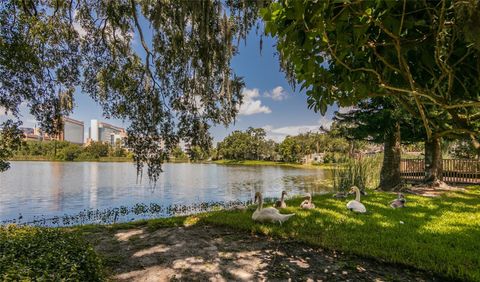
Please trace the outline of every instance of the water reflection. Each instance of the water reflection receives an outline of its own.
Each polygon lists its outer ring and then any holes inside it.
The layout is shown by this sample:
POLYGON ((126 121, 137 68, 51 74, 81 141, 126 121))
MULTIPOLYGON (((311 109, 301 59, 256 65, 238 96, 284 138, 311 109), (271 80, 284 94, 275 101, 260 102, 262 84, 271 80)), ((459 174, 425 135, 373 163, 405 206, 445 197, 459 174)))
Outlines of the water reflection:
POLYGON ((226 166, 211 164, 166 164, 155 189, 145 180, 141 183, 137 183, 135 167, 129 163, 97 163, 25 162, 13 162, 11 169, 0 175, 0 222, 8 219, 17 218, 20 213, 26 221, 38 218, 77 214, 86 210, 104 210, 125 207, 132 208, 138 203, 145 203, 149 208, 152 203, 155 208, 160 207, 199 205, 203 203, 220 203, 252 200, 255 191, 261 191, 266 198, 278 198, 283 189, 292 195, 308 192, 315 194, 330 191, 331 172, 327 170, 313 170, 268 166, 226 166))

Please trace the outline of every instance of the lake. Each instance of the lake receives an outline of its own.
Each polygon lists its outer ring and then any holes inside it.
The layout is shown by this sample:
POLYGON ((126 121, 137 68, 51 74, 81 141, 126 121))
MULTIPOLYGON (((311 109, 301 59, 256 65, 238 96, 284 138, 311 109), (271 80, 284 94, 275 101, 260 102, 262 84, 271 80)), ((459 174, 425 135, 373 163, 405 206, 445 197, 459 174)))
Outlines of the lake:
POLYGON ((38 225, 67 225, 102 221, 102 215, 114 216, 114 221, 120 221, 188 213, 194 211, 205 210, 219 204, 252 201, 255 191, 261 191, 266 198, 278 198, 283 190, 287 191, 289 197, 309 192, 313 194, 330 192, 329 184, 332 174, 330 170, 293 168, 278 166, 253 166, 177 163, 168 163, 164 165, 164 170, 155 186, 151 185, 146 177, 141 181, 137 181, 136 167, 131 163, 71 162, 12 162, 9 170, 0 174, 0 222, 7 223, 14 219, 18 222, 28 223, 33 221, 38 225), (65 215, 71 215, 70 220, 77 218, 76 222, 67 221, 62 223, 58 218, 65 215), (57 221, 49 222, 44 219, 57 218, 57 221))

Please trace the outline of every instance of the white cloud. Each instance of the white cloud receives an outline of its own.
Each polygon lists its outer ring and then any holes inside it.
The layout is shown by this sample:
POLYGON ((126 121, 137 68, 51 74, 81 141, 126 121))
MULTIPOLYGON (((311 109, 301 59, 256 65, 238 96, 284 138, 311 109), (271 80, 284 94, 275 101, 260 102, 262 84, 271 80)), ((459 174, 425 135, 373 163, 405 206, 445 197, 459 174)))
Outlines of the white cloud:
POLYGON ((319 119, 317 124, 300 125, 288 126, 276 128, 270 125, 267 125, 263 127, 267 134, 267 138, 273 140, 277 142, 281 142, 287 135, 293 136, 304 133, 311 132, 320 132, 320 127, 322 126, 327 129, 329 129, 333 121, 323 117, 319 119))
MULTIPOLYGON (((113 29, 110 23, 108 22, 105 28, 106 33, 107 37, 108 40, 113 41, 114 39, 114 34, 117 41, 127 41, 133 43, 135 43, 134 36, 134 32, 130 30, 125 33, 127 34, 124 34, 118 29, 113 30, 113 29)), ((79 34, 80 38, 84 38, 87 34, 87 31, 83 28, 78 20, 78 16, 77 15, 78 11, 74 9, 73 16, 73 27, 75 31, 79 34)))
POLYGON ((344 114, 342 113, 347 113, 357 108, 353 106, 348 106, 350 107, 339 107, 338 112, 344 114))
POLYGON ((239 108, 239 115, 251 115, 263 113, 267 114, 271 113, 271 109, 269 107, 262 105, 262 104, 261 100, 257 99, 260 96, 259 91, 257 88, 251 89, 245 88, 243 91, 242 96, 243 94, 243 100, 242 104, 239 108))
POLYGON ((278 86, 269 91, 266 91, 264 94, 265 97, 268 97, 276 101, 281 101, 287 98, 288 96, 287 92, 285 90, 282 86, 278 86))
POLYGON ((73 17, 73 27, 77 32, 82 39, 87 33, 86 31, 81 25, 78 21, 77 18, 77 10, 74 10, 73 17))

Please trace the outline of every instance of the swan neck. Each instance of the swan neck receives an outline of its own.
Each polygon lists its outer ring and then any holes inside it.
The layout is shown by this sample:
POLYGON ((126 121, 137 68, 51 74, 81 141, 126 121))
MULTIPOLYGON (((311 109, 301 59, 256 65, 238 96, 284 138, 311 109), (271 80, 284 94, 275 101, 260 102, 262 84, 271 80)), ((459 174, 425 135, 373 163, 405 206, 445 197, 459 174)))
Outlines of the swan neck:
POLYGON ((263 209, 263 198, 264 197, 260 196, 258 198, 259 203, 258 204, 257 210, 259 211, 263 209))
POLYGON ((359 202, 360 202, 360 192, 357 188, 356 190, 355 193, 356 191, 356 196, 355 200, 359 202))

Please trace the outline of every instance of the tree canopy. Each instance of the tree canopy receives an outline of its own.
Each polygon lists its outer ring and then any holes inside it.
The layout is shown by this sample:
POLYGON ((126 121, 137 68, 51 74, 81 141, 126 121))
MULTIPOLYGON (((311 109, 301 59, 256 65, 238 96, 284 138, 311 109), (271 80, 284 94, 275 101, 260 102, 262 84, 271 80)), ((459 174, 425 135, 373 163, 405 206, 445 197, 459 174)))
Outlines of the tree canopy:
POLYGON ((396 123, 399 123, 401 134, 401 139, 403 143, 410 143, 424 141, 426 137, 425 131, 421 124, 420 119, 409 114, 403 108, 399 107, 391 97, 375 97, 375 98, 363 100, 359 102, 347 112, 336 112, 334 119, 336 126, 337 134, 351 140, 363 140, 378 143, 384 143, 384 139, 385 133, 394 130, 396 123))
MULTIPOLYGON (((230 60, 236 52, 236 42, 244 38, 256 19, 258 1, 234 0, 171 1, 131 0, 108 1, 86 0, 9 0, 0 2, 0 110, 20 119, 19 105, 26 105, 32 114, 39 122, 43 131, 50 135, 58 134, 62 126, 61 117, 72 112, 75 104, 74 93, 77 89, 91 97, 102 106, 105 116, 129 121, 127 145, 133 150, 139 173, 146 164, 149 178, 156 181, 166 152, 173 149, 181 138, 192 145, 207 146, 211 141, 207 131, 211 124, 228 124, 234 119, 241 101, 242 79, 235 75, 230 66, 230 60), (134 48, 133 40, 142 48, 134 48)), ((6 167, 4 150, 17 144, 10 136, 17 124, 11 122, 3 125, 1 162, 2 168, 6 167)))
POLYGON ((266 23, 266 33, 278 38, 277 48, 281 61, 281 66, 293 84, 298 83, 307 91, 309 107, 324 113, 334 102, 346 107, 364 99, 379 96, 391 96, 412 115, 420 117, 428 136, 437 138, 448 135, 469 135, 479 149, 480 111, 480 40, 480 5, 478 1, 455 1, 451 0, 431 1, 391 1, 387 0, 369 1, 293 1, 279 0, 260 11, 266 23))

